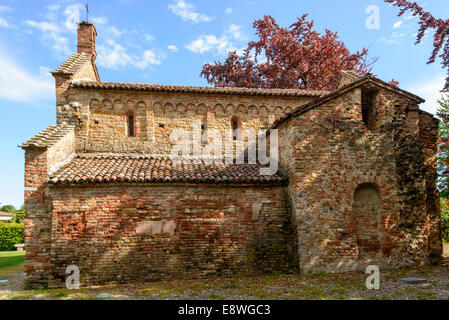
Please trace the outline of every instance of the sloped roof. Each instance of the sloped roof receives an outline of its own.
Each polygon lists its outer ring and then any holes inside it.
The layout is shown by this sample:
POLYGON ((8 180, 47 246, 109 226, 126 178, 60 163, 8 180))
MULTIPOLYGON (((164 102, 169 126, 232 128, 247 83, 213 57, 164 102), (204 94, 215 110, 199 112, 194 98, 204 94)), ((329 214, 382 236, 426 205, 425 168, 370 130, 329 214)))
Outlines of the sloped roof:
POLYGON ((75 127, 64 123, 60 125, 51 125, 27 141, 18 146, 22 148, 33 147, 44 148, 52 146, 68 133, 75 127))
POLYGON ((4 212, 0 211, 0 216, 10 217, 14 217, 16 215, 13 213, 4 212))
POLYGON ((66 61, 59 67, 51 73, 54 75, 59 74, 70 75, 75 74, 84 64, 92 59, 91 55, 87 53, 75 53, 66 61))
POLYGON ((221 183, 234 184, 238 183, 257 184, 283 184, 287 182, 286 178, 280 174, 265 176, 259 175, 260 165, 242 164, 206 164, 203 160, 199 163, 192 163, 188 161, 173 164, 169 157, 160 157, 146 156, 85 154, 76 156, 72 161, 50 176, 49 184, 72 184, 95 183, 115 183, 120 182, 129 183, 221 183))
POLYGON ((348 84, 316 100, 304 105, 298 107, 286 114, 281 117, 274 122, 271 129, 275 129, 282 123, 293 116, 300 115, 321 105, 340 96, 345 93, 356 88, 364 85, 369 83, 375 86, 381 87, 387 90, 392 91, 409 99, 419 104, 425 102, 425 100, 416 95, 389 84, 381 80, 376 78, 372 74, 368 74, 359 78, 355 81, 348 84))
POLYGON ((130 83, 110 82, 80 81, 72 81, 71 87, 76 88, 106 90, 144 91, 149 92, 162 92, 185 93, 197 93, 220 94, 246 95, 257 96, 280 96, 303 97, 320 97, 329 93, 329 91, 294 89, 272 89, 250 88, 226 87, 209 87, 189 86, 167 85, 148 84, 130 83))

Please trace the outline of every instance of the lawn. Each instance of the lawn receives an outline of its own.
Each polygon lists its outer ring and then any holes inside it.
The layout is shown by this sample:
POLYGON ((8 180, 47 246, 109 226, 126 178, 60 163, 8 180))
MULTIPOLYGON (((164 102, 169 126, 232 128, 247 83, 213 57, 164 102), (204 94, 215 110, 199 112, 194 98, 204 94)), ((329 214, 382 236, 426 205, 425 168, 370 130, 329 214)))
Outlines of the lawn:
POLYGON ((6 279, 10 276, 14 274, 19 272, 23 272, 23 266, 25 259, 25 251, 11 251, 9 252, 0 252, 0 279, 6 279))

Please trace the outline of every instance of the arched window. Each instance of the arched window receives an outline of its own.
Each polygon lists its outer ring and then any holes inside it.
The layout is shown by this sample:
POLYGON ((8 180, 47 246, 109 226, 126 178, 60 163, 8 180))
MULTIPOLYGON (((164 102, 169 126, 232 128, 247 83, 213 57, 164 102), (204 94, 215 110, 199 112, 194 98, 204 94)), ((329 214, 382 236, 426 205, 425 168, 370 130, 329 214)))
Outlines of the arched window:
POLYGON ((231 120, 231 126, 233 134, 233 139, 234 141, 238 140, 238 133, 239 125, 239 121, 238 117, 233 117, 231 120))
POLYGON ((130 115, 129 114, 127 123, 128 125, 128 136, 131 137, 135 137, 135 117, 134 115, 130 115))

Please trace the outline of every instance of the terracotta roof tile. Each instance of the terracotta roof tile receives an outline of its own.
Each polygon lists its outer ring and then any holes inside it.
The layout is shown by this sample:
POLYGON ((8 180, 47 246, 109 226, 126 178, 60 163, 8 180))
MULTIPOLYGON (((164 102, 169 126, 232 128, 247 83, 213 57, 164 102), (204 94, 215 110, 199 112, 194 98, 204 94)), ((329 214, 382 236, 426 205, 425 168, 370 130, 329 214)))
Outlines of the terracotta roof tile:
POLYGON ((132 183, 225 183, 233 184, 238 183, 261 184, 284 184, 288 181, 283 175, 279 174, 264 176, 259 175, 260 165, 242 164, 206 164, 203 160, 199 163, 183 162, 174 165, 169 157, 106 155, 97 155, 79 155, 51 176, 49 180, 49 184, 96 183, 115 183, 119 182, 132 183))
POLYGON ((18 147, 24 148, 31 147, 38 147, 43 148, 48 147, 53 145, 68 133, 75 127, 64 123, 60 125, 52 125, 48 127, 18 147))
POLYGON ((87 61, 91 60, 91 55, 87 53, 74 53, 70 58, 54 71, 53 70, 52 74, 62 74, 71 75, 77 72, 87 61))
POLYGON ((205 87, 189 86, 167 85, 147 84, 129 83, 107 82, 83 81, 73 81, 70 87, 88 89, 111 90, 123 90, 136 91, 159 92, 188 93, 226 94, 262 96, 268 96, 315 97, 320 97, 330 93, 327 91, 310 90, 298 89, 272 89, 250 88, 224 87, 205 87))
POLYGON ((410 99, 418 103, 426 102, 423 99, 416 95, 389 84, 375 77, 371 74, 368 74, 362 77, 359 77, 354 81, 313 101, 306 104, 300 106, 296 108, 290 112, 285 114, 274 122, 271 127, 271 129, 275 129, 281 124, 290 118, 294 116, 302 114, 338 97, 346 92, 355 88, 363 85, 367 83, 371 83, 378 86, 388 90, 393 91, 410 99))

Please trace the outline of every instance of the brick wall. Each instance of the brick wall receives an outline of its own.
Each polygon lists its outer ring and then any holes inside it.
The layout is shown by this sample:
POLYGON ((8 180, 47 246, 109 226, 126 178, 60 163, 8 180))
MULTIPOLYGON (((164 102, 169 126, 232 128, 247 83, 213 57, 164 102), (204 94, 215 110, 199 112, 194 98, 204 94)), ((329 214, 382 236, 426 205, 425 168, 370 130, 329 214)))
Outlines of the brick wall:
POLYGON ((231 129, 231 119, 236 118, 243 129, 249 129, 256 130, 269 127, 275 119, 297 107, 313 100, 309 97, 272 97, 196 94, 144 93, 125 91, 113 91, 91 90, 71 88, 68 97, 64 110, 59 109, 57 118, 70 123, 77 123, 77 151, 88 152, 113 152, 120 153, 124 152, 162 154, 170 154, 173 144, 169 142, 170 133, 177 128, 184 128, 191 131, 192 121, 198 121, 204 126, 204 130, 217 129, 224 135, 231 129), (127 137, 127 119, 128 115, 135 115, 136 137, 127 137), (75 101, 77 107, 70 107, 75 101))
POLYGON ((440 261, 443 249, 442 244, 440 225, 441 218, 440 213, 439 191, 438 190, 435 182, 437 178, 437 161, 436 157, 438 148, 438 120, 426 112, 420 112, 419 117, 419 135, 424 147, 424 161, 426 172, 426 203, 427 223, 426 225, 429 239, 428 240, 428 253, 432 263, 440 261))
MULTIPOLYGON (((362 120, 361 105, 361 89, 355 89, 334 100, 285 122, 279 127, 280 141, 280 162, 291 178, 288 192, 298 238, 298 256, 302 272, 333 271, 342 271, 365 268, 367 264, 394 265, 429 262, 428 238, 431 230, 435 230, 435 226, 430 226, 428 215, 432 216, 431 220, 435 222, 440 210, 434 206, 426 206, 426 194, 435 190, 435 167, 428 167, 429 173, 426 180, 425 151, 422 139, 418 134, 417 106, 405 99, 388 91, 380 90, 376 101, 376 126, 370 131, 362 120), (380 199, 380 205, 374 213, 376 218, 369 217, 372 213, 360 212, 358 200, 365 204, 378 202, 377 195, 380 199), (363 255, 364 237, 368 242, 375 243, 378 249, 363 255), (362 196, 357 195, 356 189, 364 185, 374 190, 370 194, 364 192, 362 196), (371 228, 377 225, 378 238, 369 240, 371 228), (408 111, 416 113, 407 117, 408 111), (366 193, 370 199, 364 199, 366 193)), ((434 141, 435 132, 434 128, 428 132, 430 141, 434 141)), ((427 154, 436 155, 434 149, 427 154)))
POLYGON ((48 174, 63 165, 74 154, 75 138, 73 129, 63 137, 55 144, 47 148, 39 148, 31 147, 25 148, 25 187, 24 202, 26 214, 25 219, 25 248, 26 252, 25 271, 27 274, 26 282, 32 286, 44 286, 48 284, 48 277, 50 272, 51 238, 51 203, 52 195, 47 186, 48 174))
POLYGON ((192 278, 212 276, 248 275, 277 272, 294 272, 298 271, 295 255, 293 230, 289 211, 284 195, 286 187, 235 186, 157 184, 153 185, 126 185, 58 186, 52 187, 52 230, 50 287, 62 286, 65 280, 65 268, 72 263, 80 267, 82 285, 114 281, 127 282, 139 280, 153 280, 169 278, 192 278))

